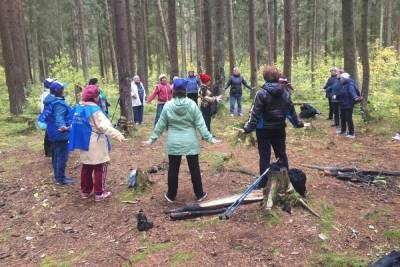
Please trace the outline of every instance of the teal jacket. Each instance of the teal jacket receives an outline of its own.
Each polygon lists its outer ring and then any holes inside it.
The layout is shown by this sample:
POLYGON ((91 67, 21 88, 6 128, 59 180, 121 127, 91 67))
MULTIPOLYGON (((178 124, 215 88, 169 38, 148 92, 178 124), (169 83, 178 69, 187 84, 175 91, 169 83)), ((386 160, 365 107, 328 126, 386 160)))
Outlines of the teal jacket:
POLYGON ((201 113, 195 102, 186 97, 184 98, 174 98, 165 104, 159 119, 150 138, 153 144, 159 138, 164 130, 167 129, 168 133, 166 145, 166 151, 168 155, 198 155, 200 152, 200 142, 197 133, 197 129, 204 139, 211 143, 212 139, 212 134, 208 131, 201 113))

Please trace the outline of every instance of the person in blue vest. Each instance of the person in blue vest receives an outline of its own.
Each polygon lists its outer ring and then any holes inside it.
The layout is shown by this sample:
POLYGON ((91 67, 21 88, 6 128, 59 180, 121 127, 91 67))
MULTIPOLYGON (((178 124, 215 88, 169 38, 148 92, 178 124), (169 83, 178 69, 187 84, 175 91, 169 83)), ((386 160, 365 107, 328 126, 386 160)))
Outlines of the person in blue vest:
POLYGON ((44 99, 44 109, 43 114, 46 114, 46 120, 47 127, 46 131, 49 139, 52 143, 52 164, 55 180, 58 185, 69 185, 74 183, 73 179, 65 175, 65 171, 68 158, 68 144, 70 129, 70 121, 69 117, 71 109, 69 105, 65 102, 64 93, 65 84, 58 81, 53 81, 50 86, 50 94, 44 99))
MULTIPOLYGON (((53 81, 56 79, 48 78, 44 80, 44 90, 42 94, 40 100, 40 102, 41 114, 44 110, 44 101, 46 98, 50 93, 50 86, 53 81)), ((51 143, 48 137, 47 131, 45 132, 44 141, 44 148, 45 156, 47 157, 51 157, 52 153, 51 147, 51 143)))
POLYGON ((350 77, 349 73, 343 73, 340 77, 340 81, 342 85, 338 96, 340 101, 341 131, 337 134, 348 138, 355 138, 354 129, 354 125, 352 117, 353 113, 354 104, 358 101, 359 97, 357 94, 354 81, 350 77))
POLYGON ((239 116, 243 116, 242 109, 242 93, 243 95, 242 86, 243 85, 251 91, 252 89, 247 83, 243 76, 240 73, 240 72, 239 68, 235 67, 234 69, 233 67, 233 74, 229 79, 225 87, 225 91, 229 86, 230 88, 230 115, 233 117, 235 114, 235 102, 237 102, 238 110, 238 114, 239 116))
POLYGON ((194 71, 193 70, 189 70, 188 73, 187 83, 186 87, 187 91, 187 96, 188 98, 193 100, 197 105, 198 103, 198 92, 201 84, 199 78, 196 76, 194 71))
POLYGON ((330 73, 331 75, 323 88, 325 91, 326 98, 328 99, 329 109, 329 114, 327 120, 332 120, 333 118, 334 112, 332 100, 332 85, 337 82, 337 76, 338 70, 336 67, 332 67, 331 69, 330 67, 330 73))
POLYGON ((100 103, 100 89, 95 85, 88 85, 84 90, 82 95, 81 102, 74 107, 72 121, 71 133, 69 141, 69 150, 72 151, 76 149, 80 151, 80 160, 82 164, 81 177, 81 190, 80 197, 85 200, 94 194, 96 202, 101 201, 111 196, 111 192, 105 190, 105 184, 107 173, 107 167, 110 160, 109 153, 111 146, 109 138, 114 138, 121 142, 125 140, 124 135, 113 127, 111 122, 106 116, 99 105, 100 103))

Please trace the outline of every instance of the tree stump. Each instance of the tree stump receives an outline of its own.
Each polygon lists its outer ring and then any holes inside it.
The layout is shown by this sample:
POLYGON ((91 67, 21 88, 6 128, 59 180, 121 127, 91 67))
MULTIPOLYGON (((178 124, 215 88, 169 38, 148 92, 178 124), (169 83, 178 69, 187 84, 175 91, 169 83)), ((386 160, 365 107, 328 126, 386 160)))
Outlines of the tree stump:
POLYGON ((280 171, 273 171, 269 172, 268 177, 268 181, 266 186, 263 191, 264 197, 264 208, 267 210, 271 210, 275 203, 281 203, 286 194, 290 193, 294 191, 293 187, 289 179, 288 172, 286 168, 281 168, 280 171))
POLYGON ((135 189, 143 190, 147 188, 147 187, 153 183, 149 178, 149 176, 147 172, 142 170, 138 168, 137 171, 136 178, 136 182, 135 189))

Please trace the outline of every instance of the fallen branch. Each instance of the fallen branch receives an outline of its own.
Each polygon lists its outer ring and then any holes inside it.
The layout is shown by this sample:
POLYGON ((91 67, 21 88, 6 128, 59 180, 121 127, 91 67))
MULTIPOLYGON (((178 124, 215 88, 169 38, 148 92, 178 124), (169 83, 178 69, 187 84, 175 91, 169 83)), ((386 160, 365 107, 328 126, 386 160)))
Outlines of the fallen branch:
POLYGON ((321 219, 321 216, 315 211, 301 198, 299 198, 298 201, 302 206, 304 208, 307 210, 313 215, 320 219, 321 219))
POLYGON ((210 210, 190 211, 184 212, 172 213, 169 215, 172 220, 179 220, 190 219, 208 215, 213 215, 220 214, 226 211, 226 208, 222 208, 218 209, 210 210))
POLYGON ((239 173, 254 177, 257 176, 256 174, 250 171, 244 169, 238 168, 234 168, 232 169, 230 168, 225 170, 228 172, 239 173))
POLYGON ((323 166, 306 164, 302 164, 302 166, 313 169, 324 171, 329 174, 333 174, 341 172, 348 172, 363 173, 367 175, 376 175, 395 176, 400 176, 400 171, 374 170, 366 170, 360 169, 353 167, 337 167, 323 166))

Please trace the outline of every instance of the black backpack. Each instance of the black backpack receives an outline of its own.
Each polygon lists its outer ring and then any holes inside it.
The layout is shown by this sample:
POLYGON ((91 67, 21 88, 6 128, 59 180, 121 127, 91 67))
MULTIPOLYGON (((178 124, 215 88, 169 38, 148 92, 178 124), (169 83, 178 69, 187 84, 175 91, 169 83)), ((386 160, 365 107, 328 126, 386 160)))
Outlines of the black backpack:
POLYGON ((300 109, 301 109, 300 115, 299 113, 300 118, 305 119, 310 118, 314 118, 315 116, 320 114, 320 111, 316 109, 316 108, 309 104, 306 104, 306 103, 302 105, 300 109))

